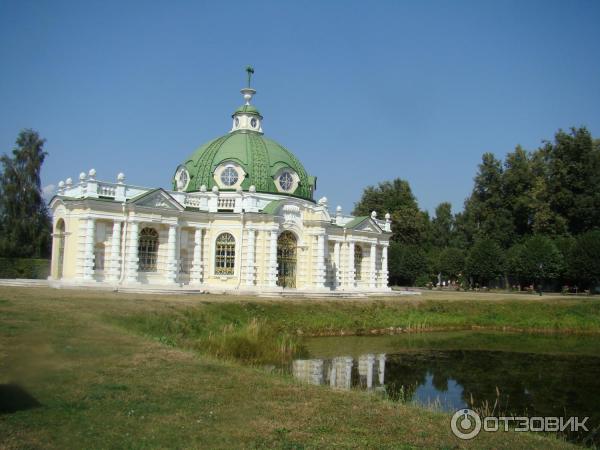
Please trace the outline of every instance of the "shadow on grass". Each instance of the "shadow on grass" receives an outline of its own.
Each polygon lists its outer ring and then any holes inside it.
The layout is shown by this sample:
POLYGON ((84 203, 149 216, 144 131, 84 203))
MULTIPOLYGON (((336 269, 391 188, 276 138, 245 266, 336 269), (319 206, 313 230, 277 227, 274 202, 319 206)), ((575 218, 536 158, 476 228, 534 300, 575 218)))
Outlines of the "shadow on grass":
POLYGON ((42 406, 37 400, 21 387, 16 384, 0 384, 0 414, 12 413, 23 410, 26 410, 42 406))

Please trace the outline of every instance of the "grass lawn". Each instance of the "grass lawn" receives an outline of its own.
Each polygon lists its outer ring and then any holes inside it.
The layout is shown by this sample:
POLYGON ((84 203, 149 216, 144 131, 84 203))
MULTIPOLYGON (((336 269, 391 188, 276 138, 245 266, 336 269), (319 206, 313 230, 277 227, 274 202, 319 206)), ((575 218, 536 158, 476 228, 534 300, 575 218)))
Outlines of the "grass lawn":
POLYGON ((0 415, 0 448, 154 448, 159 447, 260 448, 367 447, 386 448, 565 448, 571 446, 551 437, 518 433, 483 433, 472 441, 460 441, 451 434, 448 415, 392 402, 359 391, 335 391, 322 387, 299 384, 289 377, 268 372, 241 361, 261 363, 301 352, 302 343, 298 335, 367 333, 372 329, 391 327, 416 330, 476 326, 595 333, 600 332, 600 301, 592 299, 549 297, 527 299, 493 294, 427 294, 422 297, 367 300, 264 300, 231 296, 159 296, 44 289, 4 288, 0 288, 0 385, 16 383, 41 406, 0 415))

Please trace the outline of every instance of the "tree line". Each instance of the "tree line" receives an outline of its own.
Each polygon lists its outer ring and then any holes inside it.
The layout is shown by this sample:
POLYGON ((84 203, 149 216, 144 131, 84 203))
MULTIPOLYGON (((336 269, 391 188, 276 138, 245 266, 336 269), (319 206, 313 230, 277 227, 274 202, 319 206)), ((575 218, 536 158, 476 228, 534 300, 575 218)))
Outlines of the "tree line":
POLYGON ((585 127, 557 131, 552 141, 544 141, 538 149, 528 151, 518 146, 501 161, 491 153, 484 153, 475 176, 473 189, 461 212, 453 213, 451 204, 445 201, 437 206, 433 217, 420 209, 407 181, 400 179, 385 181, 365 189, 359 202, 355 204, 354 215, 368 215, 372 211, 382 214, 389 211, 392 217, 392 240, 389 251, 390 283, 402 285, 425 285, 442 279, 463 287, 514 287, 520 289, 533 286, 549 289, 569 288, 592 289, 600 286, 600 139, 595 139, 585 127))

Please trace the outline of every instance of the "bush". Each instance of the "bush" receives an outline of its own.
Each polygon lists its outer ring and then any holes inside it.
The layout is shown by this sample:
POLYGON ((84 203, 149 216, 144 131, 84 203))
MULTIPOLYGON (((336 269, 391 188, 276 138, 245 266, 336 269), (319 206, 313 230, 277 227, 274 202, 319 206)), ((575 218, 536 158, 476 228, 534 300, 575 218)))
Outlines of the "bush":
POLYGON ((419 287, 427 287, 431 289, 432 285, 429 275, 423 274, 425 275, 421 275, 416 278, 415 285, 419 287))
POLYGON ((14 258, 4 258, 0 257, 0 278, 5 279, 13 279, 17 278, 26 279, 46 279, 50 273, 50 260, 46 259, 14 258))

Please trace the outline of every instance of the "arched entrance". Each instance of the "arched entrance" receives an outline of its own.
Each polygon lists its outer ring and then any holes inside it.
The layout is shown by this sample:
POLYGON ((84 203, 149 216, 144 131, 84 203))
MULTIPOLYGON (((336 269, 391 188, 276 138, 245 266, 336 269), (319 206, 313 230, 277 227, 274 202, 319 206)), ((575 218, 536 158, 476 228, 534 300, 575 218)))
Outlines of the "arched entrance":
POLYGON ((289 231, 285 231, 278 237, 277 248, 277 252, 278 274, 277 285, 286 288, 296 288, 296 282, 297 250, 297 240, 294 234, 289 231))
POLYGON ((61 279, 63 276, 64 259, 65 247, 65 224, 63 219, 59 219, 56 225, 55 231, 55 235, 57 247, 57 254, 56 277, 57 279, 61 279))

